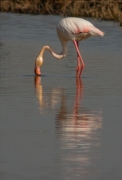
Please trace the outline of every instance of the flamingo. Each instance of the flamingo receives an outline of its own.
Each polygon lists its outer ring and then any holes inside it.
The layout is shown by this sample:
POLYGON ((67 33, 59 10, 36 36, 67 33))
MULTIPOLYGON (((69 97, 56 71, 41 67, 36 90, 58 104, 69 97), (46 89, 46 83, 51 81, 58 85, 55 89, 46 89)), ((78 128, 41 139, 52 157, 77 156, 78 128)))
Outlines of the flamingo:
POLYGON ((37 76, 41 76, 40 66, 42 66, 43 62, 43 55, 45 50, 49 50, 54 57, 58 59, 61 59, 65 57, 67 52, 67 43, 69 40, 73 41, 74 45, 76 49, 77 55, 77 62, 76 73, 76 77, 80 77, 83 69, 85 65, 79 50, 79 41, 80 41, 87 38, 91 36, 104 36, 104 32, 103 32, 96 28, 93 24, 86 20, 81 18, 71 17, 66 17, 68 18, 64 18, 58 23, 57 28, 57 34, 61 43, 62 47, 62 50, 60 54, 56 54, 52 49, 51 47, 47 45, 43 46, 35 62, 35 73, 37 76))

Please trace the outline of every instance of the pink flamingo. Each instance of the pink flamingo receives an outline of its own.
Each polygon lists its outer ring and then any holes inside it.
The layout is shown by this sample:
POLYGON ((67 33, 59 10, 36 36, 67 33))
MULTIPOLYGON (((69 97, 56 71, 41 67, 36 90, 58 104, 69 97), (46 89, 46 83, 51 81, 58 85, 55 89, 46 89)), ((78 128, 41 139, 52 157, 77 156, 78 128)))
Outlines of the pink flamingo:
POLYGON ((84 63, 81 55, 79 49, 79 41, 87 38, 91 36, 104 36, 104 33, 91 24, 89 21, 80 18, 72 17, 67 17, 69 18, 65 18, 60 21, 57 26, 57 33, 59 38, 62 45, 62 51, 60 54, 56 54, 51 48, 51 47, 47 45, 42 48, 35 62, 35 74, 39 76, 41 75, 40 66, 42 65, 43 61, 43 54, 45 50, 49 50, 55 58, 60 59, 64 58, 66 56, 67 50, 67 42, 71 39, 74 43, 77 53, 77 64, 76 73, 76 77, 80 77, 83 69, 84 67, 84 63))

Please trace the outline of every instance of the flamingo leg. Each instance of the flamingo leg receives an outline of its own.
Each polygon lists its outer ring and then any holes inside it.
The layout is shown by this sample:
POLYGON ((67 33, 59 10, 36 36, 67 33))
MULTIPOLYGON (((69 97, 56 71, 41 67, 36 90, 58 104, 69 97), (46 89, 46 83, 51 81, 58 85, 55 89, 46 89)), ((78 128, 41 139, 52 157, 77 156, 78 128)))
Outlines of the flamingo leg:
MULTIPOLYGON (((80 77, 80 76, 81 62, 80 57, 77 51, 77 64, 76 73, 76 77, 80 77)), ((76 43, 79 50, 79 42, 77 40, 76 43)))
POLYGON ((82 57, 79 50, 79 42, 75 40, 73 41, 77 52, 77 64, 76 73, 76 77, 80 77, 83 69, 85 65, 84 64, 82 57))

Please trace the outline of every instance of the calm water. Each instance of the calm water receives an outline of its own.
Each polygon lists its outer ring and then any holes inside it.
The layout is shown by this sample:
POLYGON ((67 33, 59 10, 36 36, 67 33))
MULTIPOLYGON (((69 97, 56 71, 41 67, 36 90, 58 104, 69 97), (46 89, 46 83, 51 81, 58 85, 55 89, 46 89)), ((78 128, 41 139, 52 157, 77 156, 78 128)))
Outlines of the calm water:
POLYGON ((66 58, 57 62, 48 51, 44 55, 44 64, 41 69, 42 73, 42 77, 35 77, 33 72, 34 62, 42 46, 48 44, 57 52, 60 52, 61 46, 56 33, 55 28, 58 22, 63 17, 57 16, 36 16, 0 13, 0 19, 0 105, 0 165, 1 169, 0 176, 0 180, 122 180, 122 28, 117 23, 111 22, 98 21, 91 19, 87 19, 107 34, 103 38, 99 37, 92 37, 80 43, 80 49, 86 65, 81 79, 75 79, 76 59, 76 53, 72 42, 68 43, 69 50, 66 58))

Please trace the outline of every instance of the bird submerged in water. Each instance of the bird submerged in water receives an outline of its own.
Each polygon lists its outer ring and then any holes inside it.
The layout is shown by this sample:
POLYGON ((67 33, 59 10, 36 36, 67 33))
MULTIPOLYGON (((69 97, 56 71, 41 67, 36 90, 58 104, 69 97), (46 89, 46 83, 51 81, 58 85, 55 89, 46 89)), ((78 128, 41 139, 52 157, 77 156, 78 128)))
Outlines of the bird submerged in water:
POLYGON ((67 50, 67 44, 69 40, 73 41, 74 45, 76 49, 77 55, 77 64, 76 73, 76 77, 80 77, 83 69, 85 65, 84 64, 82 57, 79 50, 79 41, 80 41, 87 38, 91 36, 104 36, 104 32, 103 32, 96 28, 93 24, 86 20, 81 18, 71 17, 67 17, 69 18, 65 18, 60 21, 57 26, 57 33, 59 38, 62 45, 62 51, 60 54, 56 54, 51 48, 51 47, 47 45, 43 46, 35 62, 35 74, 39 76, 41 75, 40 66, 42 66, 43 62, 43 55, 45 50, 49 50, 55 58, 60 59, 64 58, 66 56, 67 50))

